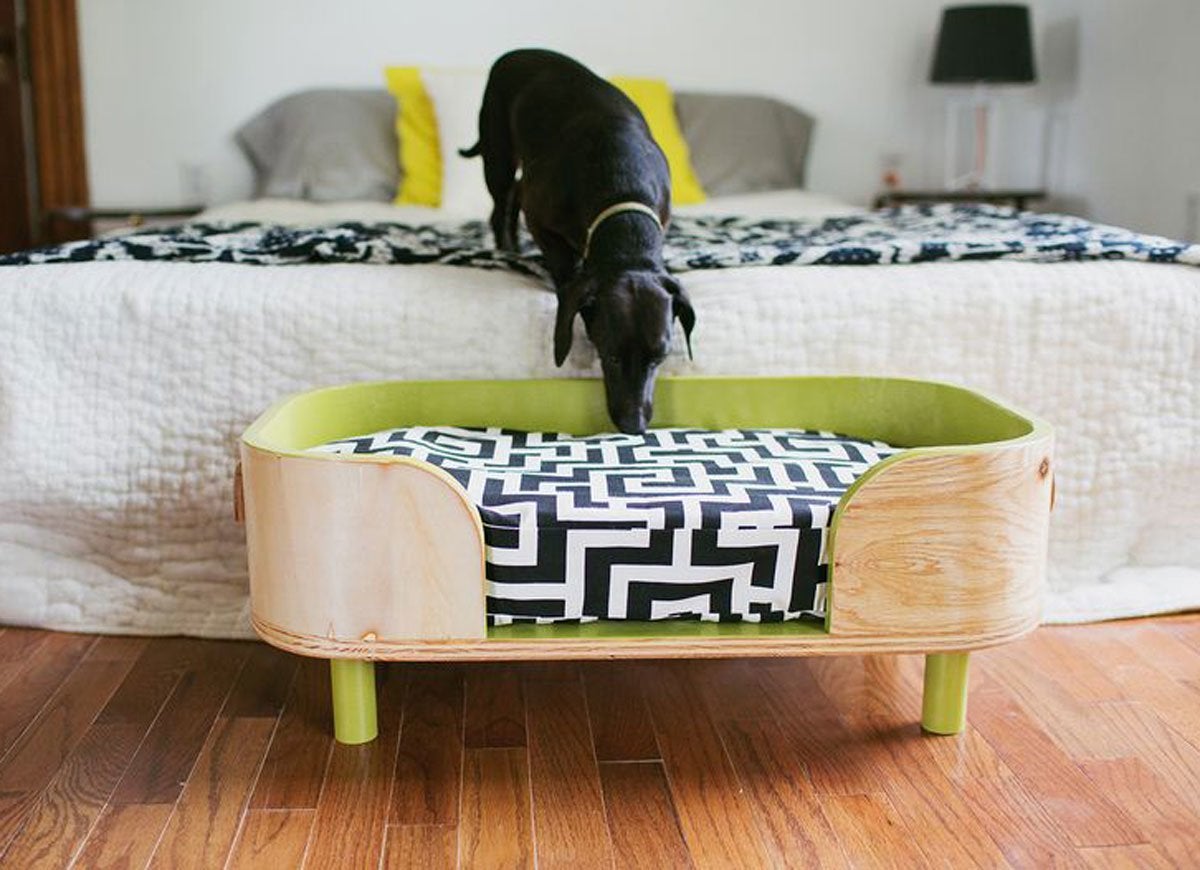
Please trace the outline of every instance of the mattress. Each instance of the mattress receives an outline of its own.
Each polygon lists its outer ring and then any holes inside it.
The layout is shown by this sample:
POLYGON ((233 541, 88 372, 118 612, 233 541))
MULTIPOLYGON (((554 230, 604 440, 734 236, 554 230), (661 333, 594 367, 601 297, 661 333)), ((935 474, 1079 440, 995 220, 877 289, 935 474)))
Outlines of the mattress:
POLYGON ((826 574, 825 541, 834 508, 847 488, 870 467, 899 448, 827 432, 770 429, 708 430, 676 428, 652 429, 641 435, 611 434, 576 437, 563 434, 451 427, 410 427, 374 432, 313 447, 318 452, 412 457, 439 466, 461 484, 481 516, 486 550, 487 610, 489 623, 685 619, 728 622, 823 618, 826 574))

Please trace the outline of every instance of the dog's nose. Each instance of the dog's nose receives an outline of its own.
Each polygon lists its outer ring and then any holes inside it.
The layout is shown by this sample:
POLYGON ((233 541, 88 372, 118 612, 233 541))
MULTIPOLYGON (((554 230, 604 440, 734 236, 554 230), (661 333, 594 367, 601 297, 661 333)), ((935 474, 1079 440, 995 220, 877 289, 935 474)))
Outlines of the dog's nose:
POLYGON ((620 431, 626 434, 643 434, 647 426, 648 416, 641 409, 633 409, 614 416, 614 421, 620 431))

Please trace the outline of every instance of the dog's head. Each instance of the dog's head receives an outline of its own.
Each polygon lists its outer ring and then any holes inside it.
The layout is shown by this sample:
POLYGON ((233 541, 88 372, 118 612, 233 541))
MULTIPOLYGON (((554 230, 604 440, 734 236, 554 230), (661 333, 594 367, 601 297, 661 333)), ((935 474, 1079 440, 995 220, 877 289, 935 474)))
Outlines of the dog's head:
POLYGON ((651 421, 655 376, 670 347, 674 318, 681 321, 691 354, 690 338, 695 322, 694 310, 680 283, 665 273, 649 271, 615 273, 610 276, 580 275, 560 293, 555 332, 555 361, 562 366, 572 345, 574 320, 577 313, 583 317, 587 333, 597 350, 602 366, 610 418, 623 433, 642 433, 651 421))

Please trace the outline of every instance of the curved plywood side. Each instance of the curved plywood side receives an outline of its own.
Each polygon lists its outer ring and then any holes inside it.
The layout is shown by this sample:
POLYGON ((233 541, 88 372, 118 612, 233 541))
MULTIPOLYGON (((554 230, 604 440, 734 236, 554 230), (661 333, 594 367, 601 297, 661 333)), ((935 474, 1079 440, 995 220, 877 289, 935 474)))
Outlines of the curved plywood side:
POLYGON ((296 652, 323 656, 346 645, 371 645, 378 640, 435 641, 481 639, 486 635, 482 526, 461 488, 443 472, 418 461, 354 461, 343 457, 282 455, 242 444, 243 487, 251 585, 251 606, 255 626, 266 640, 296 652))
POLYGON ((983 647, 1016 637, 1034 628, 1040 620, 1052 485, 1052 436, 1042 431, 1010 444, 912 451, 874 468, 848 493, 835 521, 831 542, 830 603, 828 629, 831 638, 922 639, 932 647, 951 640, 964 649, 983 647))

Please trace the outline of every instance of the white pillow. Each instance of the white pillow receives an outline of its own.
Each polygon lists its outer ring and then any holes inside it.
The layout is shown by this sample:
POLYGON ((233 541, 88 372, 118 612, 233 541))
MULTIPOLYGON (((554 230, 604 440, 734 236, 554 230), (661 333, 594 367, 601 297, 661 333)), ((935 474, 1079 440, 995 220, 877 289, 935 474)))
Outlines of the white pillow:
POLYGON ((438 127, 439 145, 442 167, 441 208, 449 214, 471 218, 486 218, 492 210, 492 202, 484 180, 482 158, 462 158, 457 150, 474 145, 479 135, 478 119, 488 73, 480 71, 434 70, 421 69, 422 81, 433 107, 438 127))

